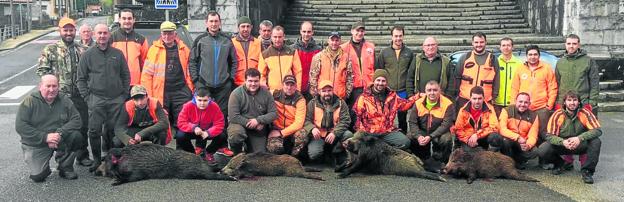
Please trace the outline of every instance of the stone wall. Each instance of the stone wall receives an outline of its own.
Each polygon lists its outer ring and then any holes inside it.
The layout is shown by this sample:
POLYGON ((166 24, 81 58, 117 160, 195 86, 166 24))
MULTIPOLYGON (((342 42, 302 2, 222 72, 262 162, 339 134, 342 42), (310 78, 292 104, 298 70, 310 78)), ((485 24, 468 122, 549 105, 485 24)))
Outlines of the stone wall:
POLYGON ((562 35, 562 31, 564 19, 564 5, 565 0, 518 0, 518 4, 521 8, 531 28, 537 33, 552 35, 556 35, 558 36, 562 35))
POLYGON ((249 16, 252 20, 254 27, 253 33, 257 34, 258 25, 261 21, 266 19, 270 20, 275 24, 282 22, 289 0, 188 0, 189 10, 189 31, 195 35, 205 31, 205 24, 204 22, 207 12, 211 10, 216 10, 221 15, 222 23, 222 29, 224 32, 233 33, 237 31, 237 19, 241 16, 249 16))

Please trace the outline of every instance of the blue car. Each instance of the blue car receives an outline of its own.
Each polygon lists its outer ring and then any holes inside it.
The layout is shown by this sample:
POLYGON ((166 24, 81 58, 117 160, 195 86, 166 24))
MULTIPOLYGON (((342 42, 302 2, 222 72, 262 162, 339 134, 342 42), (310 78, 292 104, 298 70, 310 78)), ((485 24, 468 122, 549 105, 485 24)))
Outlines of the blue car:
MULTIPOLYGON (((540 60, 541 60, 549 64, 550 64, 554 71, 557 62, 559 59, 558 57, 546 51, 540 51, 540 60)), ((451 58, 451 63, 452 63, 456 66, 459 61, 459 58, 463 55, 469 52, 468 50, 464 51, 461 51, 455 52, 449 55, 450 60, 451 58)), ((526 52, 523 50, 517 50, 519 51, 515 51, 512 53, 522 61, 526 61, 526 52)), ((501 55, 500 51, 494 51, 494 54, 497 59, 499 55, 501 55)))

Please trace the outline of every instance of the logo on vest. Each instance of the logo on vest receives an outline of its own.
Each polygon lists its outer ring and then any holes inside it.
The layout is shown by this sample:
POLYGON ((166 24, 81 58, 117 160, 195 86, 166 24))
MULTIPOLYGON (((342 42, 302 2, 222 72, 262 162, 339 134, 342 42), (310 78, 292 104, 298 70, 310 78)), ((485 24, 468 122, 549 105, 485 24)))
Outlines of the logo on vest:
POLYGON ((465 64, 464 68, 468 69, 473 67, 477 64, 473 62, 469 62, 465 64))
POLYGON ((365 50, 369 53, 367 54, 373 54, 374 50, 371 48, 367 48, 367 50, 365 50))
POLYGON ((528 78, 528 74, 524 73, 521 75, 521 78, 522 80, 526 80, 528 78))

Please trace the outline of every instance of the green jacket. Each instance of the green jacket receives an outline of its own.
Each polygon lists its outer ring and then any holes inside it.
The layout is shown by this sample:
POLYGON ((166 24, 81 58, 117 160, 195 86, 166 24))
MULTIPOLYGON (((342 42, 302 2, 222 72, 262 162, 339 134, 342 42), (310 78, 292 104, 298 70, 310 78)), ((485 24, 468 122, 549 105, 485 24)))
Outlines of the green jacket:
POLYGON ((501 106, 507 106, 511 104, 511 94, 512 84, 511 82, 514 75, 516 69, 523 66, 524 62, 519 59, 513 54, 509 61, 505 61, 502 54, 498 57, 499 71, 499 80, 500 84, 498 96, 494 99, 493 104, 501 106))
POLYGON ((334 135, 338 138, 342 137, 344 133, 348 130, 351 120, 349 113, 349 108, 345 101, 334 95, 332 99, 333 99, 333 104, 327 107, 322 104, 319 100, 321 96, 316 96, 307 104, 306 119, 305 117, 304 129, 308 135, 316 126, 314 123, 315 115, 315 108, 322 108, 324 112, 323 117, 326 118, 331 114, 334 119, 333 114, 336 109, 340 108, 338 125, 337 123, 331 131, 333 131, 334 135))
MULTIPOLYGON (((419 85, 420 79, 419 73, 419 69, 421 66, 423 59, 427 57, 422 53, 418 53, 411 62, 409 67, 406 88, 409 98, 414 94, 420 89, 419 85)), ((452 65, 449 58, 445 56, 438 53, 439 57, 436 57, 442 60, 442 66, 439 82, 441 90, 446 94, 448 85, 448 80, 450 75, 448 72, 452 65)))
POLYGON ((597 138, 602 135, 601 127, 596 117, 588 110, 579 106, 579 109, 571 115, 567 113, 564 107, 555 111, 550 118, 547 128, 547 135, 545 139, 553 145, 563 145, 563 140, 573 137, 579 137, 580 141, 585 141, 597 138))
POLYGON ((278 118, 277 111, 273 97, 269 91, 260 87, 255 95, 250 94, 247 90, 245 85, 241 85, 232 91, 229 98, 228 105, 228 122, 245 126, 249 119, 255 119, 262 124, 271 124, 274 120, 278 118))
POLYGON ((84 53, 78 65, 77 80, 77 86, 83 98, 87 98, 91 94, 106 98, 116 98, 128 94, 130 82, 130 75, 128 66, 125 57, 121 51, 115 48, 110 46, 104 50, 98 49, 99 45, 95 45, 84 53))
MULTIPOLYGON (((160 102, 158 102, 155 110, 158 121, 156 123, 150 114, 149 103, 144 109, 140 109, 135 106, 135 112, 132 123, 129 127, 128 124, 130 120, 127 107, 123 106, 119 114, 118 118, 116 122, 114 131, 115 135, 124 145, 128 145, 130 139, 134 138, 135 134, 129 134, 128 131, 129 128, 140 128, 141 130, 137 133, 142 139, 146 139, 151 136, 159 133, 159 132, 168 130, 170 124, 167 115, 164 110, 160 102)), ((154 99, 153 97, 148 99, 154 99)), ((152 100, 148 100, 148 104, 149 102, 152 100)))
POLYGON ((375 67, 378 69, 386 69, 389 74, 387 79, 388 87, 395 91, 402 91, 406 90, 406 82, 408 75, 408 69, 411 62, 414 56, 414 54, 412 50, 404 45, 403 45, 399 53, 398 60, 395 50, 392 46, 382 49, 376 59, 375 67))
POLYGON ((38 66, 36 71, 37 75, 42 76, 48 74, 56 75, 59 80, 60 91, 66 94, 79 96, 80 95, 76 86, 78 63, 82 55, 88 47, 86 47, 77 43, 73 43, 68 47, 61 39, 58 42, 45 46, 41 53, 38 63, 38 66), (69 53, 73 50, 73 54, 69 53))
POLYGON ((61 94, 60 93, 50 105, 43 98, 40 91, 34 91, 20 103, 15 120, 15 127, 17 132, 21 137, 21 143, 25 145, 36 147, 47 147, 46 141, 48 133, 58 132, 62 135, 71 132, 78 132, 82 125, 81 117, 69 98, 61 94))
POLYGON ((558 61, 556 65, 555 74, 559 88, 557 99, 557 103, 563 103, 563 96, 569 91, 574 91, 579 94, 581 103, 584 104, 591 104, 593 108, 597 107, 599 92, 599 69, 594 61, 587 54, 584 50, 580 49, 575 54, 566 54, 560 59, 558 61))

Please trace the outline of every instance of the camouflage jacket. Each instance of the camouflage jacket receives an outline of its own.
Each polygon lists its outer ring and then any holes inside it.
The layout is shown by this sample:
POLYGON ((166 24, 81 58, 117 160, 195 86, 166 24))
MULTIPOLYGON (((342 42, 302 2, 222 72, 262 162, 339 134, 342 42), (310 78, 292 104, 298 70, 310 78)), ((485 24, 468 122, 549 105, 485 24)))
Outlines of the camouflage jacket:
POLYGON ((57 42, 46 46, 42 51, 36 72, 40 76, 47 74, 52 74, 57 76, 59 80, 60 91, 68 95, 79 95, 76 84, 78 63, 81 55, 85 52, 88 47, 75 43, 72 44, 73 50, 76 51, 75 58, 72 59, 72 54, 69 53, 70 48, 61 39, 57 42))

